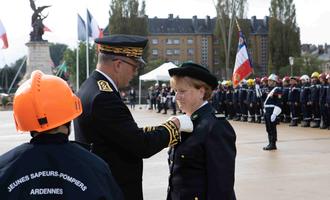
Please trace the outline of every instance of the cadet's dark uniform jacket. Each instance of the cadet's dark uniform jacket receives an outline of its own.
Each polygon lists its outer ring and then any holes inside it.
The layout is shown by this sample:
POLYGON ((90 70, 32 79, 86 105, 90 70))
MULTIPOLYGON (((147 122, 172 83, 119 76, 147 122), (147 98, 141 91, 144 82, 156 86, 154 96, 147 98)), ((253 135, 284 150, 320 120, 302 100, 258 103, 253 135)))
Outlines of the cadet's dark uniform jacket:
POLYGON ((123 196, 118 186, 114 180, 106 163, 101 159, 76 144, 68 142, 67 134, 42 134, 31 139, 30 143, 23 144, 6 153, 0 157, 0 199, 7 200, 71 200, 75 199, 90 200, 122 200, 123 196))
POLYGON ((191 117, 194 125, 194 131, 188 135, 182 135, 182 141, 169 150, 169 164, 170 174, 167 200, 191 200, 195 199, 202 200, 231 200, 235 199, 234 186, 234 179, 235 163, 236 149, 235 144, 236 136, 234 131, 230 124, 224 119, 216 118, 214 111, 210 104, 206 104, 193 113, 191 117))
POLYGON ((108 163, 113 175, 118 183, 124 194, 126 200, 136 200, 143 199, 142 190, 142 173, 143 163, 142 158, 146 158, 151 156, 163 149, 173 142, 173 136, 168 135, 174 131, 168 131, 168 128, 161 126, 156 130, 146 134, 138 127, 126 105, 122 101, 120 95, 115 89, 108 79, 98 71, 94 71, 88 79, 82 85, 78 93, 82 103, 83 109, 83 113, 75 121, 75 136, 77 141, 88 143, 93 143, 93 151, 108 163))

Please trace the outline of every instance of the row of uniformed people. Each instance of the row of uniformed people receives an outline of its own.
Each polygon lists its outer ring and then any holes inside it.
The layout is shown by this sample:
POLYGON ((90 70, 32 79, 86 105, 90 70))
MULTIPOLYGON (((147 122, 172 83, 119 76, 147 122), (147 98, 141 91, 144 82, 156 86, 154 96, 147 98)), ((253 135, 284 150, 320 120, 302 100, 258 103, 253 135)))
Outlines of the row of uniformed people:
POLYGON ((156 85, 150 87, 149 90, 147 99, 150 99, 149 105, 149 109, 151 110, 153 109, 157 110, 157 113, 161 113, 162 109, 163 110, 162 114, 167 114, 167 109, 172 109, 172 115, 176 115, 176 110, 175 94, 174 90, 170 87, 168 87, 164 82, 160 87, 158 83, 154 84, 156 85))
MULTIPOLYGON (((314 72, 311 76, 311 79, 307 74, 300 77, 293 76, 291 77, 286 76, 282 79, 278 79, 277 85, 281 90, 280 106, 283 111, 279 117, 282 122, 290 123, 290 126, 297 126, 300 121, 302 127, 309 127, 325 129, 329 127, 329 112, 330 106, 329 75, 314 72)), ((264 121, 263 116, 263 105, 270 91, 267 77, 263 77, 262 79, 257 78, 253 79, 243 80, 238 88, 233 88, 231 81, 223 81, 219 83, 218 87, 213 93, 212 104, 218 112, 224 114, 228 119, 232 119, 238 121, 260 122, 264 121)))

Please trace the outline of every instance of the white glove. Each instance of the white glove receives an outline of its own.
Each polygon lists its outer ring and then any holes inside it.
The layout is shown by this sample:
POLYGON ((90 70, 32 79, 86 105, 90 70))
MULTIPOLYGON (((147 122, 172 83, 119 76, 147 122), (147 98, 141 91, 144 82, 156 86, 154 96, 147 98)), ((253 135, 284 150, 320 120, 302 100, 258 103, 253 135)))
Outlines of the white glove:
POLYGON ((274 122, 276 119, 277 115, 276 114, 272 114, 271 117, 271 122, 274 122))
POLYGON ((282 111, 280 107, 276 106, 275 106, 273 110, 273 115, 274 113, 277 117, 281 112, 282 111))
POLYGON ((193 130, 193 124, 189 116, 185 115, 181 115, 179 116, 174 116, 169 119, 170 120, 174 118, 178 119, 180 124, 180 126, 179 131, 182 132, 182 131, 185 132, 192 132, 193 130))

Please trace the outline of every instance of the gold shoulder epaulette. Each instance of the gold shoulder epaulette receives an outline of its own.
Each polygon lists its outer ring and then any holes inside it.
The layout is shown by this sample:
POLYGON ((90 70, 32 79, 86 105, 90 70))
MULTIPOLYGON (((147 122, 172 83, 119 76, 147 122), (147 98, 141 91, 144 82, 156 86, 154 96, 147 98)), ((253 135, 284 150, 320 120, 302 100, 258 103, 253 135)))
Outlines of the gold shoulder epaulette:
POLYGON ((110 86, 108 82, 103 80, 98 80, 100 81, 97 81, 98 86, 100 91, 111 92, 113 91, 110 86))

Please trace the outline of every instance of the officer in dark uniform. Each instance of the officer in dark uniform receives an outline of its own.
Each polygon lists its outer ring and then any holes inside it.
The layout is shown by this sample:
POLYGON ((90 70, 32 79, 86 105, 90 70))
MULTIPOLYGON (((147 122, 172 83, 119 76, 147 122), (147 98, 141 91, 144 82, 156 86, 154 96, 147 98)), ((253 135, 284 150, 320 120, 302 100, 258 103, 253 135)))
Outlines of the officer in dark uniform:
POLYGON ((330 114, 330 85, 329 87, 330 79, 330 74, 327 74, 326 78, 328 85, 327 91, 326 102, 325 107, 327 108, 326 113, 327 111, 326 115, 328 116, 328 121, 326 125, 327 127, 328 125, 328 130, 330 130, 330 118, 329 120, 330 116, 329 118, 330 114))
POLYGON ((255 89, 253 97, 253 102, 255 102, 255 106, 256 120, 257 123, 261 123, 261 119, 263 111, 262 112, 263 107, 262 102, 262 93, 260 85, 261 84, 260 77, 259 79, 258 77, 254 79, 255 83, 255 89))
POLYGON ((319 78, 320 82, 321 82, 320 93, 319 102, 321 114, 321 118, 320 129, 326 129, 330 119, 329 115, 327 111, 327 107, 330 105, 326 105, 327 91, 329 85, 326 78, 326 74, 322 73, 319 78))
POLYGON ((300 96, 300 87, 298 86, 298 82, 299 78, 294 76, 293 76, 291 77, 290 78, 290 89, 288 97, 288 102, 290 106, 291 118, 291 122, 289 126, 297 126, 300 116, 300 100, 299 102, 300 96))
POLYGON ((248 107, 246 99, 247 97, 247 84, 245 78, 243 81, 242 79, 241 86, 239 92, 239 100, 241 115, 241 121, 245 122, 247 121, 248 113, 248 107))
POLYGON ((233 107, 233 91, 232 82, 228 80, 227 82, 226 80, 226 91, 227 89, 225 98, 226 110, 226 114, 227 120, 230 120, 234 118, 235 113, 233 107))
POLYGON ((300 101, 301 109, 303 117, 301 124, 301 127, 308 127, 310 126, 311 116, 311 110, 310 97, 311 93, 310 86, 310 79, 308 75, 304 75, 300 77, 301 84, 300 101))
POLYGON ((320 115, 319 96, 320 90, 319 77, 319 73, 317 72, 313 72, 311 76, 311 91, 310 102, 312 109, 312 121, 310 126, 313 128, 319 128, 320 124, 320 120, 321 116, 320 115))
POLYGON ((171 77, 171 85, 177 92, 176 96, 179 107, 191 117, 194 125, 194 130, 192 134, 186 134, 182 135, 181 141, 169 150, 169 167, 170 173, 167 200, 193 200, 197 199, 202 200, 236 200, 234 190, 234 181, 236 149, 235 144, 236 137, 233 129, 224 117, 220 118, 215 115, 215 111, 211 105, 207 102, 213 89, 218 85, 216 79, 205 67, 192 63, 184 63, 181 67, 170 69, 169 73, 171 77), (196 85, 186 83, 192 82, 197 80, 201 82, 196 85))
POLYGON ((249 114, 248 115, 248 122, 254 123, 255 121, 255 108, 256 104, 254 96, 255 96, 255 84, 253 79, 248 79, 247 82, 248 87, 247 92, 247 98, 246 98, 248 109, 249 114))
POLYGON ((281 105, 283 116, 283 122, 285 123, 289 123, 291 121, 290 114, 290 107, 288 103, 288 98, 290 89, 289 85, 290 79, 288 76, 285 76, 282 80, 283 85, 282 90, 282 107, 281 105))
POLYGON ((18 89, 15 95, 13 108, 17 131, 30 132, 32 138, 30 142, 21 145, 0 156, 0 199, 5 200, 52 200, 56 199, 67 200, 77 199, 86 200, 123 200, 123 196, 117 184, 112 176, 108 166, 104 161, 79 145, 68 141, 68 137, 70 133, 70 121, 80 115, 82 111, 80 100, 74 95, 66 82, 60 78, 50 75, 46 75, 39 71, 34 71, 31 76, 31 79, 22 84, 18 89))
MULTIPOLYGON (((76 140, 90 144, 93 144, 93 152, 101 157, 108 163, 111 170, 123 193, 126 200, 139 200, 143 199, 142 190, 142 180, 143 158, 147 158, 162 150, 163 148, 174 145, 178 142, 180 128, 184 128, 184 122, 180 121, 179 117, 170 120, 158 127, 148 128, 142 129, 138 127, 129 110, 120 97, 118 88, 127 87, 132 78, 136 73, 138 68, 143 62, 141 57, 144 49, 147 43, 147 39, 139 36, 119 35, 111 35, 113 36, 96 39, 95 42, 100 45, 99 50, 100 50, 96 69, 86 81, 82 85, 77 94, 81 99, 84 111, 82 115, 75 120, 75 132, 76 140)), ((185 119, 191 124, 190 129, 192 129, 192 124, 189 118, 185 119)))
POLYGON ((239 98, 239 94, 240 86, 238 85, 235 89, 234 87, 233 96, 233 108, 235 116, 233 120, 234 121, 240 121, 241 115, 240 109, 239 98))
POLYGON ((277 131, 276 127, 277 123, 276 121, 277 115, 278 117, 281 112, 280 104, 281 98, 281 91, 276 85, 278 81, 278 79, 277 75, 273 74, 271 74, 268 78, 268 83, 270 91, 267 96, 264 103, 264 117, 266 125, 266 129, 268 134, 268 139, 269 143, 267 146, 263 147, 263 150, 267 150, 267 151, 271 150, 275 150, 277 149, 276 145, 277 137, 277 131))
MULTIPOLYGON (((263 106, 268 94, 270 91, 268 85, 268 77, 266 76, 262 78, 261 81, 261 88, 262 98, 261 96, 262 102, 262 107, 263 106)), ((265 113, 262 113, 261 122, 261 123, 265 123, 264 114, 265 113)), ((263 107, 262 108, 262 110, 264 110, 263 107)))

